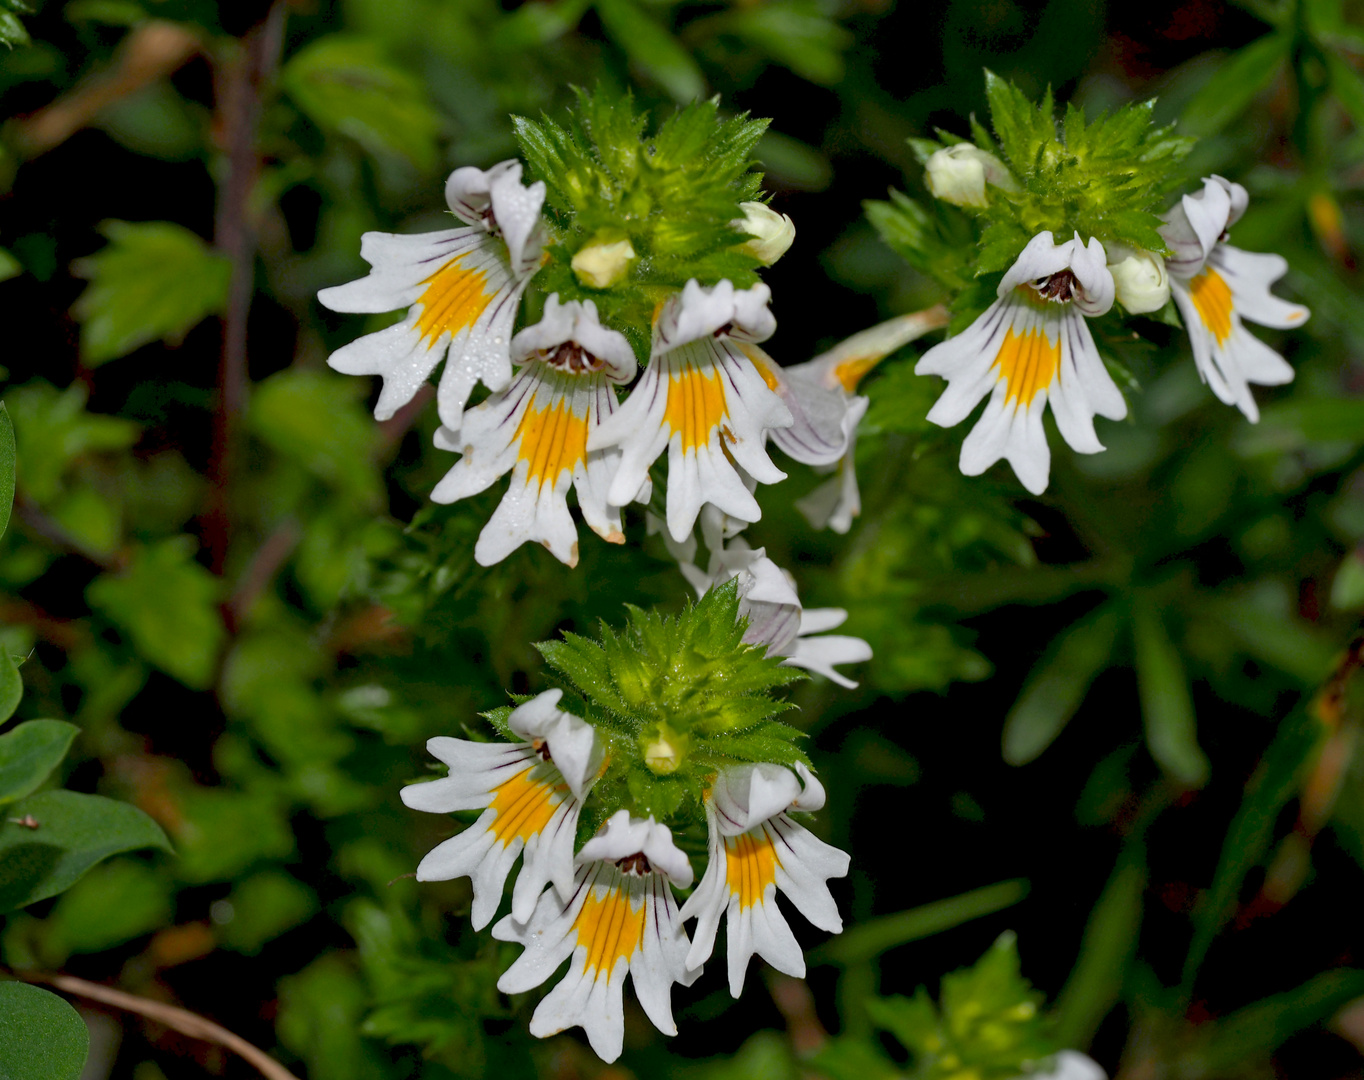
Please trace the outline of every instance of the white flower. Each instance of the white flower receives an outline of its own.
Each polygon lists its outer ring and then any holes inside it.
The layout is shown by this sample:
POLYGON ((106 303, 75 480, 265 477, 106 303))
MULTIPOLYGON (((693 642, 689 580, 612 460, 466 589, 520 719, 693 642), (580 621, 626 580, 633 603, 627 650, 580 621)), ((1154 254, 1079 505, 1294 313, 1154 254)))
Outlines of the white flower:
POLYGON ((738 344, 764 340, 775 331, 775 321, 767 305, 771 291, 763 284, 737 291, 727 279, 712 287, 701 287, 694 279, 665 303, 655 322, 651 361, 627 401, 588 436, 588 451, 620 446, 624 457, 606 498, 618 507, 634 499, 648 479, 648 470, 664 449, 668 449, 667 526, 674 540, 685 541, 705 501, 744 521, 758 521, 761 512, 740 471, 760 483, 776 483, 786 477, 769 459, 764 446, 768 430, 791 425, 791 414, 738 344))
POLYGON ((959 206, 986 207, 989 201, 986 189, 986 183, 1012 192, 1018 189, 1017 182, 1000 159, 970 143, 961 143, 935 151, 925 163, 927 188, 934 197, 959 206))
POLYGON ((751 549, 741 537, 724 546, 719 514, 708 512, 702 515, 702 528, 711 556, 705 573, 689 562, 680 562, 680 570, 701 596, 712 586, 738 578, 739 613, 750 621, 742 639, 747 643, 767 646, 767 655, 784 657, 782 664, 816 672, 847 689, 859 685, 834 669, 837 664, 866 662, 872 658, 872 650, 864 640, 849 636, 824 634, 846 622, 846 609, 803 609, 792 577, 765 555, 765 549, 751 549))
POLYGON ((434 488, 432 500, 446 504, 479 493, 511 470, 511 485, 476 542, 475 557, 481 566, 494 565, 526 541, 537 540, 563 562, 573 567, 578 561, 577 532, 567 504, 568 488, 575 487, 586 524, 610 543, 624 543, 619 510, 605 499, 620 459, 619 449, 587 450, 590 434, 618 408, 611 384, 628 382, 637 368, 633 352, 623 335, 600 325, 593 301, 559 303, 557 294, 550 295, 540 322, 517 333, 511 344, 512 360, 523 365, 511 384, 466 413, 459 431, 439 428, 435 441, 439 448, 460 451, 464 456, 434 488))
POLYGON ((729 986, 732 996, 739 998, 749 960, 756 953, 783 973, 802 978, 806 971, 802 952, 774 898, 779 890, 812 925, 832 933, 842 932, 842 920, 825 881, 848 874, 849 856, 821 841, 789 817, 786 810, 818 810, 824 803, 824 789, 804 765, 795 765, 796 773, 779 765, 763 763, 721 769, 706 797, 709 838, 709 862, 701 883, 682 909, 681 919, 697 918, 695 936, 685 962, 696 971, 712 954, 721 916, 727 916, 729 986))
POLYGON ((446 880, 467 876, 472 879, 474 896, 470 921, 476 930, 486 926, 498 908, 506 880, 518 855, 524 850, 524 864, 513 890, 512 913, 523 920, 529 918, 545 885, 551 883, 561 896, 572 895, 575 833, 582 799, 602 768, 603 750, 591 725, 556 708, 562 692, 556 689, 544 692, 512 711, 507 723, 525 743, 481 743, 446 737, 431 738, 427 750, 450 767, 448 777, 402 788, 401 799, 410 808, 435 813, 487 808, 469 828, 434 848, 418 865, 418 881, 446 880))
POLYGON ((1107 1075, 1101 1066, 1086 1055, 1072 1050, 1063 1050, 1044 1063, 1045 1067, 1028 1073, 1014 1079, 1016 1080, 1107 1080, 1107 1075))
POLYGON ((544 183, 521 184, 521 163, 507 160, 486 171, 466 167, 454 171, 446 185, 447 205, 468 227, 416 235, 369 232, 361 238, 361 255, 373 267, 367 277, 319 292, 319 301, 333 310, 352 313, 381 313, 411 306, 404 321, 361 338, 331 354, 328 363, 345 374, 383 376, 383 385, 374 416, 387 420, 416 393, 442 358, 449 357, 436 392, 441 423, 456 430, 469 393, 480 380, 493 390, 505 388, 511 376, 508 347, 521 293, 539 265, 544 236, 540 213, 545 194, 544 183))
POLYGON ((1169 277, 1163 257, 1152 252, 1111 245, 1107 251, 1109 267, 1115 282, 1116 300, 1129 314, 1145 314, 1157 311, 1169 300, 1171 292, 1169 277))
POLYGON ((586 286, 598 289, 607 289, 624 279, 637 256, 628 238, 609 242, 595 242, 584 246, 573 257, 570 265, 579 282, 586 286))
POLYGON ((506 916, 493 927, 494 938, 521 943, 525 950, 497 982, 503 993, 522 993, 540 985, 570 956, 568 974, 538 1003, 529 1028, 536 1037, 546 1037, 575 1026, 583 1026, 593 1050, 606 1062, 617 1060, 623 1044, 623 988, 627 972, 644 1011, 662 1033, 676 1035, 669 996, 673 982, 689 985, 700 972, 686 965, 689 944, 672 892, 672 884, 685 888, 694 881, 686 856, 672 842, 670 830, 651 819, 634 819, 623 809, 579 852, 572 893, 565 898, 555 891, 544 892, 527 923, 506 916))
POLYGON ((754 237, 740 246, 765 266, 771 266, 789 249, 795 239, 795 229, 793 221, 788 215, 780 214, 762 202, 751 201, 741 203, 740 207, 745 213, 744 219, 734 222, 735 227, 754 237))
POLYGON ((1287 271, 1287 262, 1279 255, 1246 252, 1225 243, 1226 232, 1243 214, 1249 199, 1243 187, 1215 176, 1205 179, 1203 192, 1186 196, 1165 215, 1161 234, 1173 253, 1166 263, 1172 279, 1172 292, 1189 334, 1197 369, 1219 400, 1236 406, 1254 423, 1259 415, 1249 384, 1278 385, 1293 380, 1293 368, 1277 353, 1247 331, 1242 320, 1284 330, 1302 325, 1310 315, 1306 307, 1288 303, 1272 295, 1269 288, 1287 271))
POLYGON ((925 333, 946 326, 949 314, 942 305, 889 320, 853 335, 811 361, 783 368, 756 345, 740 345, 790 410, 795 421, 790 427, 771 430, 772 441, 793 459, 819 468, 837 467, 838 475, 795 504, 815 528, 829 527, 846 534, 861 508, 854 461, 856 431, 870 400, 855 393, 860 380, 889 354, 925 333))
POLYGON ((1097 453, 1104 449, 1094 432, 1094 415, 1122 420, 1127 405, 1100 358, 1084 317, 1105 314, 1113 304, 1115 288, 1102 245, 1093 237, 1086 248, 1078 237, 1058 245, 1046 230, 1030 241, 997 288, 998 298, 966 331, 930 349, 915 367, 916 373, 944 375, 950 384, 928 414, 928 420, 949 428, 965 419, 984 395, 991 395, 985 411, 963 443, 959 466, 965 475, 979 475, 1000 458, 1007 459, 1026 489, 1036 495, 1047 487, 1051 459, 1041 416, 1048 401, 1062 437, 1079 453, 1097 453))

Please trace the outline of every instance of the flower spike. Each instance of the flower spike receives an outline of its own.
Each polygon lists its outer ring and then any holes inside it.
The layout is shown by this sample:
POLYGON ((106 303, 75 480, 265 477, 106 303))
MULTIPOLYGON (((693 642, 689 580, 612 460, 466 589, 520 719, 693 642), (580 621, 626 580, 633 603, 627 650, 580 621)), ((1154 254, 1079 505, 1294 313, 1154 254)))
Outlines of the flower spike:
POLYGON ((503 993, 522 993, 544 983, 567 958, 572 960, 566 976, 539 1002, 530 1025, 531 1034, 544 1038, 574 1026, 583 1026, 593 1050, 608 1064, 620 1056, 623 1044, 623 992, 626 973, 630 975, 641 1006, 658 1029, 668 1035, 676 1034, 670 999, 672 983, 690 984, 700 972, 685 963, 690 945, 671 888, 690 886, 694 876, 685 855, 673 844, 670 831, 652 819, 633 819, 627 810, 619 810, 579 854, 573 891, 566 899, 554 891, 544 892, 527 922, 506 916, 492 928, 495 939, 523 944, 524 951, 497 982, 503 993))
POLYGON ((383 385, 375 411, 376 419, 385 420, 412 399, 442 358, 448 358, 436 393, 441 423, 457 430, 469 393, 480 380, 494 391, 504 388, 512 376, 508 348, 520 297, 539 264, 545 236, 539 213, 545 194, 544 183, 521 184, 522 164, 508 160, 486 171, 466 167, 454 171, 446 185, 447 204, 467 227, 415 235, 369 232, 361 238, 361 255, 372 267, 367 277, 320 291, 319 300, 331 310, 350 313, 380 313, 411 307, 404 321, 343 346, 329 357, 330 366, 345 374, 383 376, 383 385))
POLYGON ((476 931, 489 924, 498 907, 506 880, 518 855, 524 851, 524 864, 513 890, 512 913, 523 920, 529 918, 544 887, 552 883, 559 895, 569 895, 573 888, 573 844, 582 801, 602 765, 602 751, 591 726, 557 708, 562 690, 546 691, 512 711, 508 724, 524 743, 482 743, 446 737, 431 738, 427 750, 450 767, 447 778, 406 786, 400 794, 409 808, 435 813, 485 809, 474 824, 429 852, 417 868, 418 881, 471 877, 474 891, 471 922, 476 931))
POLYGON ((431 496, 435 502, 449 503, 480 493, 509 471, 513 475, 507 493, 480 534, 474 553, 479 565, 494 565, 526 541, 537 540, 571 568, 578 560, 577 532, 567 505, 568 487, 575 487, 587 526, 611 543, 624 542, 619 509, 608 502, 607 492, 620 460, 619 449, 588 450, 591 436, 618 407, 611 384, 628 382, 636 368, 634 355, 623 335, 600 325, 593 301, 559 303, 557 292, 548 298, 542 321, 518 333, 511 344, 511 357, 522 366, 512 384, 467 412, 460 430, 438 429, 436 446, 462 453, 463 457, 437 485, 431 496))
POLYGON ((1035 495, 1046 490, 1051 462, 1041 415, 1048 402, 1064 439, 1078 453, 1097 453, 1104 449, 1094 430, 1094 415, 1120 420, 1126 416, 1126 403, 1103 364, 1085 320, 1108 312, 1115 299, 1115 285, 1101 244, 1093 237, 1085 246, 1077 233, 1073 239, 1056 245, 1050 232, 1041 232, 1032 239, 998 286, 998 299, 964 332, 930 349, 917 363, 915 373, 944 375, 950 384, 928 414, 928 420, 948 428, 964 420, 984 396, 991 395, 983 415, 963 443, 959 465, 964 475, 979 475, 1002 457, 1008 460, 1023 485, 1035 495))
POLYGON ((764 446, 768 430, 791 425, 793 416, 742 349, 743 344, 765 340, 775 331, 775 321, 767 306, 771 292, 764 284, 738 291, 727 279, 712 287, 702 287, 694 279, 665 303, 655 322, 651 361, 629 399, 588 437, 588 451, 619 446, 623 459, 606 498, 617 507, 636 499, 657 456, 668 449, 667 526, 675 541, 685 541, 705 501, 744 521, 757 521, 761 512, 743 477, 774 484, 786 477, 769 459, 764 446))

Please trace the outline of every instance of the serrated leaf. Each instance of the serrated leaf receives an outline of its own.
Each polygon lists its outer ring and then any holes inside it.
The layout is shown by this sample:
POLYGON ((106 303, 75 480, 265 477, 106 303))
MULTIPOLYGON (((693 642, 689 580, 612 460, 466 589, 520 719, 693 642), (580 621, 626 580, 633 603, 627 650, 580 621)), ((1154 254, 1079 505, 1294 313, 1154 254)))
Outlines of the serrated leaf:
POLYGON ((0 736, 0 806, 29 795, 41 785, 64 758, 79 730, 75 725, 55 720, 34 720, 19 725, 9 732, 0 736))
POLYGON ((89 1030, 75 1009, 61 997, 38 987, 15 981, 0 982, 0 1076, 7 1080, 79 1080, 87 1058, 89 1045, 89 1030))
POLYGON ((1181 119, 1180 131, 1188 135, 1205 138, 1217 134, 1246 109, 1262 90, 1279 72, 1288 56, 1293 38, 1291 33, 1281 32, 1266 35, 1228 57, 1218 70, 1188 103, 1181 119))
POLYGON ((127 634, 140 655, 190 687, 206 688, 212 681, 226 633, 218 607, 222 582, 193 560, 194 540, 180 535, 136 550, 127 568, 119 574, 103 574, 89 585, 86 592, 88 603, 127 634))
POLYGON ((1061 633, 1029 676, 1026 684, 1006 718, 1003 733, 1003 756, 1010 765, 1022 765, 1036 758, 1054 741, 1079 707, 1093 679, 1108 665, 1121 623, 1116 612, 1102 608, 1061 633))
POLYGON ((353 139, 371 153, 404 157, 424 172, 434 170, 438 162, 437 141, 443 121, 430 102, 423 83, 393 62, 376 42, 364 38, 333 34, 312 42, 297 52, 280 71, 280 84, 301 110, 321 128, 353 139))
POLYGON ((35 827, 9 820, 0 821, 0 914, 20 908, 62 892, 98 863, 113 855, 146 848, 170 850, 170 845, 160 827, 140 809, 115 800, 57 789, 35 795, 10 806, 7 817, 36 821, 35 827))
POLYGON ((81 351, 87 364, 94 366, 125 355, 156 340, 179 340, 204 318, 224 310, 232 270, 230 262, 191 231, 170 222, 143 222, 105 221, 99 228, 110 242, 104 249, 74 264, 74 271, 91 282, 72 307, 73 315, 81 324, 81 351))

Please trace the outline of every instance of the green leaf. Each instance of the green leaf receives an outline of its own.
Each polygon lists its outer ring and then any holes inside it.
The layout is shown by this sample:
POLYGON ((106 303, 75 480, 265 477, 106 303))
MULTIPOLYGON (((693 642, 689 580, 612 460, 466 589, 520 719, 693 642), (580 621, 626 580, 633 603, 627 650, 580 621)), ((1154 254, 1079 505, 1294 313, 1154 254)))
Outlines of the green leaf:
POLYGON ((23 0, 0 0, 0 43, 12 49, 16 45, 28 45, 32 42, 29 34, 18 17, 21 14, 32 14, 35 9, 23 0))
POLYGON ((1177 650, 1170 638, 1154 601, 1148 597, 1139 597, 1133 608, 1133 625, 1136 673, 1148 748, 1152 756, 1167 774, 1187 787, 1198 787, 1207 781, 1209 763, 1197 743, 1194 709, 1186 674, 1177 650))
POLYGON ((1298 790, 1302 769, 1313 759, 1327 732, 1323 724, 1307 709, 1299 709, 1284 720, 1254 774, 1247 783, 1239 807, 1226 834, 1212 884, 1196 905, 1192 917, 1194 933, 1184 965, 1183 980, 1186 992, 1192 989, 1193 981, 1217 933, 1235 913, 1241 888, 1249 872, 1262 861, 1273 840, 1280 812, 1298 790))
MULTIPOLYGON (((34 720, 22 724, 0 737, 0 806, 29 795, 38 788, 64 758, 79 730, 75 725, 56 720, 34 720)), ((8 655, 0 649, 0 663, 8 662, 8 655)))
POLYGON ((1103 607, 1061 633, 1033 671, 1006 719, 1003 734, 1003 757, 1011 765, 1022 765, 1036 758, 1052 743, 1079 707, 1093 679, 1108 666, 1120 626, 1120 618, 1111 608, 1103 607))
MULTIPOLYGON (((23 682, 17 667, 6 649, 0 646, 0 725, 12 717, 22 698, 23 690, 23 682)), ((0 784, 0 800, 3 800, 3 784, 0 784)))
POLYGON ((334 34, 312 42, 293 56, 280 72, 280 84, 307 117, 324 130, 352 138, 372 154, 405 157, 424 172, 434 170, 438 163, 438 139, 443 121, 430 102, 422 82, 395 64, 377 43, 367 39, 334 34))
POLYGON ((92 366, 120 357, 156 340, 178 341, 207 316, 225 310, 232 263, 189 230, 169 222, 134 222, 104 221, 99 230, 111 241, 104 249, 74 264, 74 271, 91 282, 71 310, 81 325, 81 352, 86 363, 92 366))
MULTIPOLYGON (((831 18, 824 6, 815 0, 774 0, 768 3, 735 7, 716 20, 711 27, 740 37, 805 79, 823 85, 833 85, 842 79, 844 72, 843 52, 853 43, 853 35, 831 18)), ((689 37, 702 28, 689 25, 689 37)))
POLYGON ((1364 131, 1364 77, 1334 52, 1327 50, 1324 54, 1332 91, 1337 99, 1349 115, 1356 127, 1357 131, 1364 131))
POLYGON ((1134 955, 1143 913, 1143 897, 1147 878, 1143 843, 1131 842, 1120 857, 1117 866, 1092 912, 1084 932, 1077 961, 1057 1001, 1056 1036, 1060 1046, 1087 1046, 1107 1014, 1120 999, 1125 972, 1134 955))
POLYGON ((144 863, 124 858, 96 867, 61 896, 52 912, 43 922, 42 957, 50 966, 63 966, 70 954, 100 952, 169 925, 174 917, 172 885, 166 876, 144 863))
POLYGON ((171 849, 161 828, 142 811, 130 805, 102 797, 59 790, 34 795, 10 807, 8 818, 33 818, 35 826, 0 820, 0 913, 20 908, 64 891, 98 863, 113 855, 144 848, 171 849))
POLYGON ((41 988, 16 981, 0 982, 0 1076, 7 1080, 78 1080, 82 1073, 89 1049, 89 1032, 87 1026, 73 1007, 59 996, 41 988))
POLYGON ((631 0, 596 0, 596 8, 606 32, 639 70, 666 90, 679 103, 688 103, 705 94, 705 79, 692 56, 664 26, 642 10, 631 0))
POLYGON ((227 918, 214 918, 221 923, 219 935, 225 947, 252 956, 259 954, 266 943, 312 916, 317 911, 317 898, 314 892, 283 871, 266 871, 249 877, 237 884, 227 898, 227 918))
POLYGON ((1293 39, 1291 33, 1283 32, 1266 35, 1228 57, 1217 71, 1187 105, 1181 118, 1180 131, 1187 135, 1203 138, 1217 134, 1246 109, 1261 91, 1278 73, 1287 57, 1293 39))
POLYGON ((226 634, 217 606, 222 582, 193 560, 194 541, 188 536, 177 536, 137 550, 124 573, 103 575, 87 586, 87 602, 125 632, 141 656, 192 688, 202 689, 210 686, 226 634))
POLYGON ((970 921, 1007 909, 1026 898, 1029 888, 1027 880, 1015 879, 980 888, 957 896, 923 905, 905 911, 860 922, 810 954, 810 964, 828 963, 847 966, 869 961, 898 946, 929 937, 970 921))
POLYGON ((16 446, 14 430, 7 408, 4 403, 0 401, 0 537, 7 529, 12 510, 15 489, 16 457, 16 446))

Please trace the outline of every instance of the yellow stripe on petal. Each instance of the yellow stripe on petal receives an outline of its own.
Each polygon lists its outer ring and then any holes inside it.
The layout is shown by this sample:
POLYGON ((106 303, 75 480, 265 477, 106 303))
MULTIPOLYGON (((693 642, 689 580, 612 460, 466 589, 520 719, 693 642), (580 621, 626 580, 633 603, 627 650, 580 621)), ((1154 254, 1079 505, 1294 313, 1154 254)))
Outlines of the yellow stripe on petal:
POLYGON ((516 838, 526 841, 542 832, 552 818, 557 807, 569 791, 566 784, 551 784, 530 777, 533 770, 528 769, 512 777, 497 788, 490 806, 497 814, 490 827, 496 838, 505 844, 516 838))
POLYGON ((773 369, 774 363, 768 355, 756 346, 745 342, 737 342, 738 349, 751 361, 769 389, 776 393, 780 393, 781 384, 777 375, 773 369))
POLYGON ((693 367, 686 367, 681 374, 670 375, 664 421, 674 433, 681 434, 683 452, 708 444, 711 432, 727 417, 725 393, 719 374, 713 370, 705 372, 693 367))
POLYGON ((1015 402, 1024 408, 1028 407, 1038 394, 1045 391, 1060 366, 1061 350, 1059 341, 1053 344, 1043 330, 1034 327, 1017 336, 1010 327, 996 358, 996 365, 1007 386, 1006 403, 1015 402))
POLYGON ((574 414, 566 397, 560 397, 549 406, 537 409, 534 398, 525 411, 513 437, 520 439, 518 460, 529 463, 527 486, 554 485, 565 470, 570 471, 586 459, 587 419, 574 414))
POLYGON ((585 969, 589 971, 602 971, 609 977, 619 959, 624 958, 628 960, 641 945, 645 926, 645 906, 642 901, 637 911, 632 906, 629 895, 612 886, 602 897, 594 890, 588 895, 575 921, 578 944, 586 948, 585 969))
POLYGON ((1216 339, 1219 345, 1223 345, 1232 332, 1231 319, 1233 308, 1233 299, 1231 291, 1224 279, 1214 269, 1206 268, 1189 281, 1189 290, 1192 301, 1203 325, 1216 339))
POLYGON ((423 338, 431 346, 446 332, 454 335, 474 324, 491 301, 493 296, 486 292, 486 276, 481 270, 464 268, 461 257, 452 260, 426 280, 427 286, 417 301, 423 307, 416 322, 423 338))
POLYGON ((843 361, 835 366, 833 374, 847 393, 851 394, 855 392, 862 378, 877 365, 887 353, 881 353, 876 355, 854 357, 843 361))
POLYGON ((726 871, 728 884, 731 894, 738 897, 741 907, 745 909, 762 902, 768 885, 775 883, 775 871, 778 861, 771 838, 763 829, 757 836, 751 831, 726 840, 726 871))

